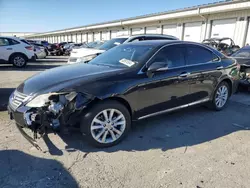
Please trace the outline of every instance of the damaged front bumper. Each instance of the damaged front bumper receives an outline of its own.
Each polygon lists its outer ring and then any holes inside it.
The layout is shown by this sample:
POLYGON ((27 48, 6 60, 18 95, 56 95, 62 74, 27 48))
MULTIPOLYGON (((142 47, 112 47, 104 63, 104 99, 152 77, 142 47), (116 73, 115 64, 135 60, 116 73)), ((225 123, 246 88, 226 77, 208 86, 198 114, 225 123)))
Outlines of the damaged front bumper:
POLYGON ((24 106, 19 108, 15 110, 13 110, 8 104, 8 113, 10 117, 11 120, 15 120, 16 124, 16 126, 20 132, 24 137, 25 138, 35 147, 39 150, 42 150, 37 143, 35 139, 30 136, 29 134, 24 131, 24 129, 28 129, 28 127, 26 123, 24 118, 23 118, 26 111, 30 109, 29 108, 24 106))
POLYGON ((35 140, 42 136, 47 133, 48 129, 55 131, 61 130, 67 126, 72 126, 76 124, 80 121, 79 117, 82 111, 82 110, 86 108, 88 103, 90 103, 92 99, 88 96, 81 93, 77 93, 74 95, 68 95, 66 98, 65 95, 51 95, 51 96, 45 106, 37 107, 29 107, 22 104, 17 108, 13 108, 13 105, 11 105, 11 97, 8 106, 8 111, 10 118, 15 120, 17 128, 26 139, 34 146, 41 151, 41 149, 35 140), (26 132, 31 132, 32 136, 26 132))

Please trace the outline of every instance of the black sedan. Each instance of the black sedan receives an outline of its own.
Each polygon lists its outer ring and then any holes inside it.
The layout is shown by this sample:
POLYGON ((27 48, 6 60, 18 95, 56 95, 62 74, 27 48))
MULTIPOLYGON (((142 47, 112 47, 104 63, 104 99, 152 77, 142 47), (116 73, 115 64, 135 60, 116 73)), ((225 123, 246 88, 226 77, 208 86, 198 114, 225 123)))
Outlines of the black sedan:
POLYGON ((36 139, 39 132, 42 136, 47 128, 56 129, 80 125, 80 130, 93 145, 100 147, 105 147, 115 145, 125 137, 130 129, 133 120, 139 120, 160 114, 199 104, 205 103, 215 110, 223 110, 230 96, 234 93, 238 83, 238 77, 239 67, 236 60, 227 57, 210 47, 201 44, 181 41, 148 41, 129 43, 118 46, 98 56, 87 64, 78 64, 59 67, 45 71, 24 81, 9 98, 9 109, 10 117, 15 119, 18 128, 27 139, 37 147, 35 140, 26 134, 23 128, 30 128, 34 133, 36 139))
POLYGON ((241 74, 241 79, 240 84, 246 86, 250 86, 250 46, 245 46, 231 56, 232 57, 237 60, 237 61, 240 65, 241 66, 240 70, 241 74))

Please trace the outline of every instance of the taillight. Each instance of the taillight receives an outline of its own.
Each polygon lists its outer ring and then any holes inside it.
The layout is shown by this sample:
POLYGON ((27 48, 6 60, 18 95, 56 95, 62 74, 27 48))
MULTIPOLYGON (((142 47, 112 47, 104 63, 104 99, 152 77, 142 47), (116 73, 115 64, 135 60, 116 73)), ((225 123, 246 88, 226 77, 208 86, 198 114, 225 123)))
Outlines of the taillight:
POLYGON ((33 47, 31 46, 26 46, 25 48, 28 50, 32 50, 33 52, 33 47))

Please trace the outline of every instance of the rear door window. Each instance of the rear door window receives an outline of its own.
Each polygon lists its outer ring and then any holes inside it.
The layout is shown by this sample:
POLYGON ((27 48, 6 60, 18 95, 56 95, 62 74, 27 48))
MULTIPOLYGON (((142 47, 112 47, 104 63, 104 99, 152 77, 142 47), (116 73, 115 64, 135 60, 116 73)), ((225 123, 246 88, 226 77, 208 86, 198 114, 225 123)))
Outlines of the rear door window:
POLYGON ((217 60, 218 60, 218 58, 215 54, 203 47, 194 45, 186 45, 186 54, 187 64, 189 65, 193 65, 206 63, 211 62, 217 60))
POLYGON ((9 41, 10 46, 11 45, 15 45, 21 43, 13 39, 8 39, 9 41))

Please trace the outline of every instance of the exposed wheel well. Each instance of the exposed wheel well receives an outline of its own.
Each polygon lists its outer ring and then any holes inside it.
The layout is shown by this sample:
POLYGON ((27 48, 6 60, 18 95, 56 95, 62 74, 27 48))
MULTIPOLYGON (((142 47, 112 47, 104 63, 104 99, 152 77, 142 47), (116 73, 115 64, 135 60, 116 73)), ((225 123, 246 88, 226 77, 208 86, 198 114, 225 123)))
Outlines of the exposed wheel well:
POLYGON ((10 62, 12 57, 16 55, 22 55, 24 58, 25 56, 25 58, 27 62, 28 58, 24 53, 18 52, 14 52, 16 53, 11 54, 9 58, 9 62, 10 62))
POLYGON ((113 97, 111 98, 107 98, 110 100, 115 100, 119 102, 125 106, 128 110, 131 116, 132 116, 132 110, 130 105, 125 99, 118 97, 113 97))
POLYGON ((129 103, 124 99, 120 97, 109 97, 111 98, 107 98, 103 100, 97 98, 92 101, 89 105, 88 108, 90 108, 97 103, 102 101, 111 100, 116 101, 120 103, 125 106, 128 110, 131 116, 132 116, 132 109, 129 103))
POLYGON ((227 79, 224 79, 220 82, 224 82, 223 81, 227 83, 228 84, 230 88, 229 87, 230 91, 230 97, 232 95, 232 91, 233 85, 232 81, 230 79, 226 78, 227 79))

